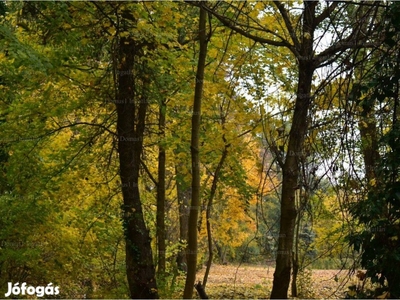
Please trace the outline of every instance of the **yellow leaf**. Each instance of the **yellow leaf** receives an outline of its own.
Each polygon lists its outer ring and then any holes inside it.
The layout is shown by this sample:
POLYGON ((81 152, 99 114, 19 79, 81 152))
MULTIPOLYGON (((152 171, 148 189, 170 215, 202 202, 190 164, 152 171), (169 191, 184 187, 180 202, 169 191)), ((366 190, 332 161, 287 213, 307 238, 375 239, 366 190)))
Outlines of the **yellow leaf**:
POLYGON ((127 37, 131 34, 127 31, 124 31, 119 34, 121 38, 122 37, 127 37))
POLYGON ((346 293, 351 297, 357 296, 356 295, 356 291, 354 290, 350 290, 346 293))

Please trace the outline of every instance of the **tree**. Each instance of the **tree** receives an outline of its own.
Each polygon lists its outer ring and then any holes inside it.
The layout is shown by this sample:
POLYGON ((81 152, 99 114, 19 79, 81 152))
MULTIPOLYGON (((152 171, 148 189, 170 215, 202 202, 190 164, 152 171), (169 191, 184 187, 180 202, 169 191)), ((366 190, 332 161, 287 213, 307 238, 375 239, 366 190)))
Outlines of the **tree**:
POLYGON ((363 199, 354 203, 350 207, 350 212, 357 221, 358 230, 348 235, 350 243, 361 255, 361 266, 367 270, 366 275, 375 283, 379 284, 380 288, 375 290, 369 297, 384 297, 396 298, 400 297, 400 274, 397 268, 392 267, 400 262, 399 243, 400 239, 399 190, 399 165, 398 161, 400 129, 398 121, 399 113, 399 100, 400 74, 398 70, 399 24, 397 18, 400 6, 396 3, 392 3, 387 10, 385 16, 386 22, 382 22, 382 27, 384 42, 377 50, 377 59, 370 71, 360 83, 354 86, 352 99, 360 107, 363 125, 359 132, 364 136, 362 151, 365 163, 365 177, 367 181, 367 192, 363 199), (375 125, 375 115, 380 123, 380 128, 375 125))
MULTIPOLYGON (((166 248, 165 241, 166 237, 165 226, 165 204, 166 164, 166 152, 161 140, 159 148, 158 170, 157 193, 157 234, 158 256, 158 273, 163 276, 166 266, 166 248)), ((159 112, 159 122, 160 138, 165 137, 165 125, 166 105, 165 101, 161 101, 159 112)))
MULTIPOLYGON (((92 106, 99 115, 95 116, 105 122, 98 124, 86 120, 89 116, 83 112, 84 121, 75 121, 74 124, 60 125, 60 119, 67 120, 73 113, 78 114, 79 105, 70 100, 66 102, 68 107, 64 108, 62 104, 52 106, 53 111, 46 110, 53 122, 48 122, 46 117, 39 118, 42 122, 34 122, 31 126, 37 126, 37 132, 43 131, 45 136, 79 125, 87 125, 100 128, 101 134, 105 131, 114 135, 114 131, 109 129, 115 120, 113 111, 106 111, 110 103, 117 107, 116 142, 106 138, 111 148, 114 143, 118 145, 122 194, 124 200, 123 211, 123 221, 125 237, 127 275, 131 296, 135 298, 152 298, 157 297, 154 267, 149 233, 145 223, 141 205, 139 186, 139 172, 143 150, 143 139, 151 87, 150 75, 151 69, 144 58, 143 51, 154 49, 154 43, 147 40, 148 34, 138 37, 136 17, 129 11, 133 9, 136 14, 141 5, 83 4, 36 4, 25 4, 26 19, 33 18, 33 22, 27 25, 24 19, 19 19, 22 28, 31 34, 27 44, 50 54, 48 60, 38 55, 26 55, 36 60, 36 68, 41 72, 53 72, 52 80, 45 86, 44 99, 60 99, 63 93, 73 95, 72 99, 84 99, 96 96, 105 101, 106 105, 97 103, 92 106), (53 28, 71 28, 71 19, 75 21, 74 30, 70 30, 69 40, 53 28), (86 37, 83 42, 84 47, 76 47, 76 38, 86 37), (91 32, 83 33, 88 23, 93 25, 91 32), (69 92, 65 88, 64 80, 68 82, 69 92), (73 93, 74 89, 80 89, 81 94, 73 93), (110 88, 115 91, 114 95, 109 92, 110 88), (69 49, 67 42, 72 43, 69 49), (89 39, 92 43, 87 47, 89 39), (39 44, 43 41, 44 47, 39 44)), ((33 89, 31 96, 21 104, 21 108, 28 109, 30 101, 38 97, 33 89)), ((85 147, 90 147, 97 136, 91 136, 72 159, 76 157, 85 147)), ((4 29, 8 39, 16 43, 16 39, 4 29)), ((20 61, 27 60, 21 51, 17 56, 20 61)), ((45 109, 39 106, 36 111, 42 114, 45 109)), ((71 139, 73 146, 80 143, 71 139)), ((61 151, 66 157, 70 156, 70 152, 65 153, 61 151)), ((38 91, 43 88, 40 83, 38 91)))
MULTIPOLYGON (((69 22, 68 16, 77 7, 59 3, 14 3, 9 6, 10 13, 7 19, 2 19, 1 29, 3 37, 1 44, 2 49, 10 52, 13 56, 2 56, 1 64, 8 67, 4 77, 9 84, 3 96, 10 101, 7 110, 2 109, 7 119, 2 125, 2 140, 6 143, 11 155, 6 172, 10 196, 7 200, 12 208, 9 212, 11 220, 20 215, 21 228, 16 228, 15 244, 8 244, 1 274, 6 274, 9 266, 17 272, 10 273, 9 281, 27 281, 37 285, 47 282, 66 285, 62 296, 69 298, 93 297, 115 294, 126 297, 128 292, 123 288, 125 277, 119 275, 123 241, 122 231, 115 229, 120 227, 118 198, 114 196, 116 183, 107 176, 115 172, 114 165, 108 161, 113 137, 113 127, 108 116, 100 117, 105 110, 103 104, 93 100, 93 90, 99 91, 100 82, 95 88, 89 83, 98 80, 99 68, 93 61, 93 57, 101 58, 106 38, 97 39, 96 50, 81 42, 83 29, 79 26, 67 33, 53 28, 68 28, 69 22), (13 265, 11 252, 27 258, 13 265), (19 115, 21 122, 14 122, 19 115), (23 12, 17 16, 14 10, 23 12), (14 94, 13 98, 8 97, 7 93, 14 94), (27 215, 17 213, 25 210, 27 215)), ((7 240, 11 242, 12 230, 4 228, 7 240)), ((75 25, 81 25, 78 12, 75 25)), ((103 100, 104 94, 98 92, 97 96, 103 100)), ((98 37, 96 29, 90 33, 98 37)), ((85 3, 82 8, 88 8, 85 3)))
MULTIPOLYGON (((368 57, 369 49, 361 53, 360 48, 376 47, 375 26, 379 18, 378 4, 307 1, 303 3, 219 1, 182 3, 30 2, 10 2, 5 5, 9 12, 0 21, 0 93, 3 100, 0 104, 0 161, 3 172, 0 176, 0 202, 4 204, 0 221, 0 247, 5 256, 0 256, 0 273, 9 279, 45 281, 54 278, 70 288, 64 292, 66 298, 109 296, 147 298, 170 296, 165 288, 170 277, 173 286, 178 274, 171 259, 179 250, 178 267, 184 269, 185 257, 189 266, 184 297, 192 297, 196 268, 208 258, 204 286, 212 264, 214 245, 223 259, 251 261, 256 242, 250 237, 258 235, 252 217, 264 218, 260 231, 273 233, 278 243, 267 242, 271 255, 277 249, 277 264, 272 297, 286 297, 292 271, 294 279, 301 264, 302 244, 310 246, 312 229, 306 237, 312 206, 321 199, 334 201, 329 197, 311 195, 318 182, 312 171, 322 161, 329 161, 337 149, 341 149, 334 140, 337 135, 346 136, 344 122, 358 122, 363 142, 345 145, 364 152, 364 165, 370 165, 380 158, 382 165, 389 164, 384 150, 394 144, 383 139, 378 147, 378 138, 387 129, 374 132, 378 124, 394 129, 397 120, 383 121, 398 106, 396 101, 384 103, 389 112, 383 113, 376 100, 363 102, 355 110, 345 109, 344 120, 340 118, 341 97, 324 98, 324 94, 335 93, 343 87, 357 88, 349 84, 340 87, 344 73, 350 78, 351 61, 368 57), (271 167, 260 175, 260 152, 266 152, 271 167), (283 91, 278 97, 270 96, 272 87, 283 91), (267 143, 265 151, 260 150, 259 139, 267 143), (260 118, 264 121, 264 133, 259 129, 260 118), (194 24, 198 22, 198 8, 201 16, 198 30, 194 24), (274 209, 266 214, 261 211, 268 207, 274 209)), ((386 174, 378 174, 366 174, 371 191, 386 174)), ((396 139, 396 129, 389 134, 396 139)))
POLYGON ((198 249, 197 244, 197 227, 198 215, 200 207, 200 170, 199 147, 199 140, 201 116, 201 105, 203 90, 203 85, 206 62, 208 41, 210 37, 207 31, 206 25, 207 19, 207 13, 200 5, 199 32, 199 53, 196 77, 196 82, 193 106, 192 123, 191 148, 192 176, 192 194, 188 226, 188 246, 186 254, 187 258, 187 265, 188 269, 183 297, 186 299, 191 299, 192 297, 195 280, 197 263, 197 253, 198 249))
POLYGON ((346 9, 351 4, 329 3, 324 7, 315 1, 304 1, 301 14, 291 13, 292 4, 285 4, 279 1, 273 1, 274 8, 265 3, 258 4, 237 4, 222 2, 212 7, 207 5, 206 9, 228 28, 256 42, 274 47, 287 48, 296 59, 298 71, 296 94, 290 129, 285 158, 280 162, 283 174, 282 185, 280 230, 273 288, 270 298, 286 298, 290 279, 295 221, 296 217, 295 194, 299 179, 300 169, 300 161, 304 155, 304 140, 308 129, 310 109, 313 103, 312 84, 314 72, 319 68, 331 64, 349 49, 368 47, 367 40, 371 37, 374 27, 368 27, 365 21, 377 8, 373 5, 358 15, 355 11, 357 18, 352 25, 338 31, 335 22, 346 13, 346 9), (316 49, 321 37, 318 32, 326 32, 330 30, 334 30, 334 36, 330 45, 322 50, 316 49), (280 30, 263 25, 268 23, 272 25, 271 19, 275 19, 284 28, 280 30), (264 13, 257 16, 257 12, 250 13, 254 6, 264 13))

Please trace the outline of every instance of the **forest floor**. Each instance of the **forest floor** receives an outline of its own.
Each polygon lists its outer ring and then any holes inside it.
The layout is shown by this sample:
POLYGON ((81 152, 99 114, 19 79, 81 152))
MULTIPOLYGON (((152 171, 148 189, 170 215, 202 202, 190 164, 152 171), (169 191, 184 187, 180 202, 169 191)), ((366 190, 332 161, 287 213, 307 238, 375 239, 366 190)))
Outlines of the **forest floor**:
MULTIPOLYGON (((272 287, 274 268, 266 266, 244 265, 212 265, 208 279, 206 289, 209 298, 218 299, 228 298, 233 299, 239 299, 248 298, 257 299, 268 298, 272 287)), ((347 270, 312 270, 298 281, 303 283, 298 286, 299 294, 299 298, 315 299, 343 299, 348 286, 357 283, 357 279, 354 275, 349 278, 347 270)), ((202 281, 205 271, 205 267, 197 273, 196 282, 202 281)))

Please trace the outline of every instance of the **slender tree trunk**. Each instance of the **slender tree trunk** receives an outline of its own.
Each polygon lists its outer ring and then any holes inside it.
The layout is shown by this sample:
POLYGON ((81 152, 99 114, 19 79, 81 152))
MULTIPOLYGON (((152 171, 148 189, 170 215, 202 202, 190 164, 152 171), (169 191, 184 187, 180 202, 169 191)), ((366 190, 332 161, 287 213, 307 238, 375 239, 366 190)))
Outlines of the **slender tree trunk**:
POLYGON ((192 195, 189 219, 187 258, 187 265, 188 269, 187 274, 183 297, 185 299, 190 299, 192 298, 196 274, 197 256, 197 227, 198 215, 200 207, 200 175, 199 142, 199 138, 201 118, 201 105, 203 89, 203 84, 207 50, 206 19, 207 15, 205 10, 200 6, 199 33, 199 37, 200 47, 197 70, 194 100, 192 120, 191 145, 192 179, 192 195))
MULTIPOLYGON (((129 288, 131 298, 148 298, 153 299, 158 297, 149 231, 146 227, 142 210, 139 187, 139 177, 140 159, 142 151, 147 105, 146 95, 135 96, 135 83, 138 75, 134 73, 135 59, 138 55, 140 50, 132 39, 121 37, 118 44, 118 67, 116 71, 117 77, 117 98, 115 102, 117 109, 117 121, 118 149, 120 165, 120 175, 122 187, 123 203, 123 224, 126 246, 126 269, 129 288)), ((143 86, 148 85, 146 81, 142 81, 143 86)))
POLYGON ((214 240, 214 242, 219 258, 219 263, 224 265, 225 263, 226 265, 225 258, 225 250, 224 252, 221 246, 220 246, 216 240, 214 240))
POLYGON ((165 135, 165 122, 166 104, 164 99, 160 105, 159 114, 159 125, 160 139, 159 148, 158 171, 157 201, 157 213, 156 217, 157 229, 156 229, 158 253, 158 272, 159 278, 162 278, 165 272, 166 260, 166 246, 165 242, 166 238, 165 221, 165 172, 166 154, 165 149, 163 145, 163 139, 165 135))
MULTIPOLYGON (((180 172, 180 168, 177 166, 175 166, 177 182, 177 193, 179 208, 179 238, 180 242, 187 242, 188 238, 188 223, 190 210, 189 207, 189 199, 191 196, 191 187, 187 184, 185 179, 185 175, 180 172)), ((178 252, 176 260, 178 269, 186 272, 187 270, 186 249, 184 248, 178 252)))
MULTIPOLYGON (((296 233, 295 234, 295 244, 292 261, 293 261, 293 269, 292 288, 291 297, 298 297, 297 280, 297 278, 299 270, 299 238, 300 224, 302 216, 302 215, 298 213, 297 215, 295 229, 296 233)), ((298 201, 298 207, 300 207, 300 202, 302 201, 298 201)))
MULTIPOLYGON (((211 266, 213 258, 213 244, 210 218, 211 220, 211 209, 213 204, 213 200, 215 195, 219 178, 220 173, 224 163, 228 154, 228 149, 231 145, 226 143, 220 160, 217 166, 213 180, 210 194, 207 205, 206 212, 206 226, 207 230, 208 250, 209 254, 207 262, 206 270, 203 279, 203 283, 202 285, 204 290, 206 289, 206 285, 211 266)), ((223 137, 224 142, 226 142, 225 137, 223 137)))
POLYGON ((273 286, 271 294, 271 299, 287 299, 290 281, 292 256, 296 215, 295 194, 298 187, 298 182, 300 171, 300 162, 306 156, 303 145, 308 126, 307 117, 312 99, 310 95, 312 84, 312 76, 316 67, 313 62, 313 41, 314 29, 312 24, 315 17, 315 10, 316 2, 304 2, 303 40, 302 42, 299 60, 299 72, 297 94, 292 121, 292 126, 289 135, 288 147, 283 169, 280 228, 276 261, 276 267, 274 275, 273 286))

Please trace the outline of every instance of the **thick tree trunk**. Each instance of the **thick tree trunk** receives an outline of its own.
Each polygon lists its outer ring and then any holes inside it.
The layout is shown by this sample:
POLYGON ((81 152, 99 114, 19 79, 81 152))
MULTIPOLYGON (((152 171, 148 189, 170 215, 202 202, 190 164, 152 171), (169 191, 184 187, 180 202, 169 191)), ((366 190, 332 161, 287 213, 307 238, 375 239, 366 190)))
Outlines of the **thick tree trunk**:
POLYGON ((295 198, 295 193, 298 186, 298 181, 300 161, 301 157, 305 155, 303 148, 303 144, 308 125, 307 122, 308 111, 311 101, 310 95, 312 75, 314 70, 308 65, 301 63, 300 68, 299 83, 297 96, 291 131, 290 130, 288 150, 283 170, 282 196, 281 201, 281 208, 280 229, 276 262, 276 269, 274 275, 273 287, 271 295, 271 299, 286 299, 290 281, 291 266, 296 215, 295 198))
MULTIPOLYGON (((156 229, 158 253, 158 266, 157 270, 158 272, 159 278, 162 278, 165 272, 166 260, 166 246, 165 242, 166 238, 165 221, 165 174, 166 152, 161 140, 159 146, 158 173, 157 200, 157 215, 156 217, 157 229, 156 229)), ((166 105, 164 100, 160 105, 159 114, 159 123, 160 139, 164 139, 165 133, 165 115, 166 105)))
POLYGON ((185 299, 191 299, 193 294, 194 285, 196 276, 197 254, 197 227, 198 215, 200 207, 200 170, 199 147, 199 140, 201 117, 201 105, 203 89, 204 72, 206 63, 207 47, 206 22, 207 12, 200 6, 199 33, 199 37, 200 47, 197 70, 194 100, 192 120, 191 145, 192 179, 192 195, 189 219, 188 238, 188 246, 186 254, 187 258, 187 266, 188 268, 183 297, 185 299))
POLYGON ((147 100, 141 95, 141 99, 135 99, 135 87, 136 75, 133 71, 135 63, 135 59, 138 50, 133 40, 129 38, 120 38, 118 50, 117 89, 117 98, 115 102, 117 109, 117 123, 118 147, 120 166, 120 175, 122 187, 123 203, 123 223, 126 245, 126 267, 129 289, 131 298, 144 298, 153 299, 158 297, 149 231, 146 227, 142 210, 139 187, 139 175, 140 159, 142 151, 146 112, 147 108, 147 100))
POLYGON ((271 299, 287 299, 290 280, 292 256, 296 215, 295 194, 298 184, 300 162, 305 156, 303 145, 308 126, 307 117, 312 100, 310 95, 312 83, 312 78, 315 68, 312 61, 313 51, 313 31, 312 24, 315 12, 315 3, 310 2, 305 2, 304 18, 303 29, 305 33, 303 39, 301 52, 301 56, 299 60, 299 74, 297 94, 292 121, 292 126, 289 135, 289 139, 287 153, 283 169, 280 228, 278 243, 278 248, 276 262, 276 269, 274 274, 273 287, 271 295, 271 299))
POLYGON ((299 183, 300 165, 301 160, 305 158, 306 154, 303 146, 308 127, 308 123, 307 119, 312 98, 310 95, 312 84, 312 76, 316 67, 313 61, 314 52, 313 49, 315 9, 317 2, 304 2, 303 33, 298 66, 299 72, 297 94, 294 111, 292 119, 292 126, 289 135, 288 148, 282 172, 283 172, 281 204, 280 232, 278 239, 278 246, 273 284, 271 295, 271 299, 287 299, 291 273, 292 256, 296 215, 295 193, 299 183))

